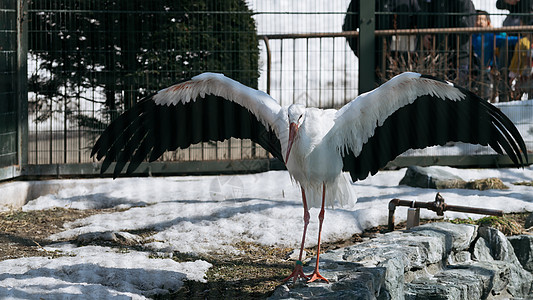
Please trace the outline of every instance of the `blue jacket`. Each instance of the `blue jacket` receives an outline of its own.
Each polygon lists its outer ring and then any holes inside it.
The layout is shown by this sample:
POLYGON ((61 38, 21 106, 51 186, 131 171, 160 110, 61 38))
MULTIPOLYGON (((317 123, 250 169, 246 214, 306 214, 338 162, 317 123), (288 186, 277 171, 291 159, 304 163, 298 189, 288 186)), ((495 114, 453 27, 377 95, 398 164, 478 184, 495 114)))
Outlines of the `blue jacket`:
POLYGON ((495 49, 503 49, 504 47, 508 47, 508 49, 512 50, 518 41, 518 36, 508 36, 504 33, 479 33, 472 35, 472 45, 474 53, 476 54, 480 61, 483 59, 483 66, 487 67, 492 66, 498 67, 498 58, 495 49), (508 40, 508 46, 506 44, 508 40))

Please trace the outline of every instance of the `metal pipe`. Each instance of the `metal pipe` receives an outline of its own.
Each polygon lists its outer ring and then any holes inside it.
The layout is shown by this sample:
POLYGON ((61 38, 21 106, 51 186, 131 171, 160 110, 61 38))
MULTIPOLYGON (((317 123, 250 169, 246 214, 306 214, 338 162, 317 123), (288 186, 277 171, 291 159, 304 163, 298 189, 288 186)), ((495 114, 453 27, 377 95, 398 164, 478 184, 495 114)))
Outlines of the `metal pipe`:
POLYGON ((267 57, 267 82, 266 93, 269 94, 270 94, 271 77, 271 53, 268 36, 264 35, 262 36, 260 36, 263 40, 265 44, 267 57))
POLYGON ((408 200, 402 200, 397 198, 393 199, 389 202, 388 229, 389 231, 393 231, 395 222, 394 215, 395 210, 397 206, 405 206, 413 208, 423 208, 434 211, 441 217, 446 210, 470 213, 481 214, 499 216, 503 216, 503 211, 499 210, 480 208, 464 206, 454 205, 450 205, 446 204, 443 197, 437 192, 434 202, 420 202, 408 200))
MULTIPOLYGON (((466 34, 491 32, 493 33, 504 32, 508 33, 513 32, 529 32, 533 31, 533 25, 528 25, 526 26, 514 26, 491 28, 470 27, 452 28, 433 28, 411 29, 398 29, 376 30, 375 33, 376 36, 399 35, 433 34, 468 33, 466 34)), ((262 39, 266 38, 271 39, 282 39, 305 38, 325 38, 344 37, 359 36, 359 31, 345 31, 341 32, 329 32, 307 33, 283 34, 274 34, 258 35, 258 38, 262 39)))
POLYGON ((533 31, 533 25, 529 25, 525 26, 513 26, 493 28, 469 27, 447 28, 433 28, 411 29, 398 29, 376 30, 376 36, 385 35, 400 35, 423 34, 439 34, 462 33, 468 34, 475 33, 484 33, 489 32, 493 33, 506 32, 529 32, 533 31))

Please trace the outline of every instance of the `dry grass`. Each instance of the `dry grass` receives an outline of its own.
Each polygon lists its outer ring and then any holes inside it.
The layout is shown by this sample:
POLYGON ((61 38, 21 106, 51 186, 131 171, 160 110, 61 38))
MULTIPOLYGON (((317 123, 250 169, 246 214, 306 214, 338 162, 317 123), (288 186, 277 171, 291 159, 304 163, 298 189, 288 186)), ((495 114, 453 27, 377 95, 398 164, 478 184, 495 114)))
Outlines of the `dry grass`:
MULTIPOLYGON (((287 259, 289 252, 293 249, 243 242, 233 245, 243 253, 238 255, 210 255, 196 256, 174 253, 174 260, 179 261, 189 261, 199 259, 203 259, 214 265, 207 273, 207 283, 202 283, 191 281, 185 282, 184 287, 178 291, 167 295, 161 295, 155 299, 264 299, 270 296, 276 287, 283 283, 283 279, 291 273, 293 266, 293 262, 287 259)), ((64 223, 95 214, 115 212, 111 209, 99 210, 51 209, 52 210, 27 212, 13 211, 0 213, 0 260, 32 256, 47 256, 52 258, 62 254, 43 251, 43 246, 49 243, 46 239, 49 235, 62 231, 64 223)), ((454 220, 455 223, 469 223, 483 225, 494 226, 506 234, 518 234, 524 230, 522 226, 528 213, 508 214, 501 218, 493 217, 484 218, 477 221, 469 220, 454 220)), ((322 244, 322 250, 325 251, 359 243, 366 237, 371 238, 377 234, 386 232, 386 225, 367 230, 362 234, 355 234, 350 239, 322 244)), ((120 249, 128 249, 133 248, 139 251, 151 251, 144 247, 142 243, 138 245, 126 245, 95 240, 90 244, 99 244, 120 249)), ((147 239, 155 232, 149 229, 133 232, 147 239)), ((306 249, 308 257, 316 256, 316 247, 306 249)), ((401 223, 396 226, 397 230, 404 228, 405 224, 401 223)), ((421 223, 435 222, 435 220, 422 220, 421 223)))
POLYGON ((470 181, 467 182, 463 180, 452 180, 446 181, 437 185, 437 189, 467 189, 482 190, 480 191, 491 189, 496 189, 505 190, 510 188, 504 184, 499 178, 486 178, 482 179, 470 181))
POLYGON ((473 224, 477 225, 482 226, 492 227, 497 229, 507 236, 517 235, 521 234, 525 232, 524 224, 527 217, 530 213, 515 213, 513 214, 506 214, 502 217, 492 216, 488 216, 477 220, 469 219, 462 219, 450 220, 450 222, 458 224, 473 224))
POLYGON ((96 212, 56 208, 51 210, 41 211, 34 211, 24 212, 19 210, 13 211, 0 212, 0 260, 11 259, 32 256, 53 256, 58 255, 55 253, 49 253, 42 248, 50 242, 45 239, 50 235, 62 231, 64 223, 78 219, 95 213, 96 212))
POLYGON ((421 52, 407 53, 406 51, 406 55, 390 55, 386 57, 387 68, 385 72, 378 73, 380 80, 384 82, 403 72, 416 72, 436 77, 447 80, 452 80, 455 78, 449 78, 447 72, 454 66, 450 66, 446 59, 443 55, 436 52, 427 52, 419 53, 421 52))
POLYGON ((488 178, 486 179, 481 179, 467 182, 464 188, 469 189, 474 189, 484 191, 482 190, 493 189, 505 190, 510 188, 504 184, 499 178, 488 178))

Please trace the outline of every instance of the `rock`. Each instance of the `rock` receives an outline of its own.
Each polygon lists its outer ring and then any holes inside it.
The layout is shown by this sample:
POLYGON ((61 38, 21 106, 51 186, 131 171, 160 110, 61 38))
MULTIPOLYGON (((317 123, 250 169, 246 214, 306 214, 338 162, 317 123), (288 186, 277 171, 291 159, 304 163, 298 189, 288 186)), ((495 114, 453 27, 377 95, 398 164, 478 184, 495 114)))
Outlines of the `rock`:
POLYGON ((114 231, 109 231, 107 232, 93 232, 82 234, 77 237, 77 243, 81 244, 85 244, 106 242, 119 243, 129 245, 134 245, 139 244, 143 239, 137 235, 126 232, 114 231))
POLYGON ((384 278, 384 286, 383 291, 379 294, 386 299, 401 299, 404 293, 405 272, 405 268, 400 258, 393 258, 377 264, 377 268, 382 268, 386 270, 384 278))
POLYGON ((466 181, 459 177, 451 173, 439 168, 428 167, 410 166, 407 170, 404 177, 401 180, 399 184, 402 185, 406 185, 414 187, 428 188, 441 189, 462 187, 466 185, 466 181))
POLYGON ((413 283, 407 283, 407 289, 404 299, 409 300, 430 299, 441 300, 466 299, 461 297, 461 290, 454 286, 449 286, 432 281, 425 278, 413 283))
POLYGON ((491 260, 504 262, 509 268, 509 272, 507 290, 513 297, 521 297, 527 295, 532 292, 533 275, 523 268, 515 253, 515 251, 511 243, 501 232, 494 228, 482 226, 478 230, 479 234, 479 238, 474 246, 474 258, 480 261, 490 262, 491 260))
POLYGON ((446 248, 447 248, 446 252, 453 251, 455 252, 463 250, 468 250, 476 235, 477 226, 468 224, 454 224, 446 222, 439 222, 437 223, 430 223, 410 229, 410 232, 423 235, 438 236, 443 236, 446 248))
POLYGON ((510 266, 508 263, 500 261, 493 261, 489 262, 485 261, 471 261, 471 262, 461 265, 456 266, 459 268, 463 267, 467 267, 475 270, 476 272, 482 280, 481 285, 482 283, 487 292, 482 295, 489 295, 489 293, 495 295, 503 296, 507 296, 510 294, 505 290, 510 281, 510 275, 511 271, 510 266))
POLYGON ((461 251, 457 252, 454 252, 453 254, 447 262, 451 264, 464 263, 472 260, 472 253, 471 253, 468 251, 461 251))
POLYGON ((142 238, 140 236, 126 232, 118 231, 119 232, 114 232, 116 239, 116 241, 119 241, 123 243, 124 244, 132 245, 136 245, 140 243, 142 240, 142 238))
POLYGON ((508 238, 514 249, 514 252, 523 268, 529 272, 533 272, 533 236, 529 235, 520 235, 514 236, 508 238))
MULTIPOLYGON (((525 298, 532 292, 533 275, 523 268, 511 244, 503 234, 496 229, 463 224, 441 223, 431 223, 406 231, 381 234, 375 238, 358 244, 326 252, 321 255, 320 267, 322 275, 330 280, 330 284, 322 283, 287 283, 277 288, 270 299, 307 299, 311 298, 330 299, 456 299, 496 299, 525 298)), ((311 273, 314 267, 314 259, 303 268, 306 273, 311 273)), ((527 239, 530 243, 529 237, 517 238, 513 243, 527 239)))
MULTIPOLYGON (((479 240, 477 242, 484 242, 489 249, 490 250, 490 254, 494 260, 498 260, 505 261, 512 263, 518 262, 512 246, 507 239, 501 232, 496 229, 491 227, 481 226, 478 231, 480 235, 477 235, 485 241, 479 240)), ((488 258, 484 260, 491 261, 488 258)))
POLYGON ((461 178, 449 172, 439 168, 429 167, 409 166, 404 176, 400 182, 400 184, 416 187, 426 188, 443 189, 457 188, 466 189, 486 190, 489 189, 509 189, 499 178, 488 178, 475 180, 467 182, 461 178))
MULTIPOLYGON (((295 261, 298 260, 300 254, 300 250, 298 249, 293 249, 292 251, 287 254, 286 259, 295 261)), ((300 260, 305 261, 306 259, 306 254, 307 254, 305 250, 302 253, 302 259, 300 260)))
MULTIPOLYGON (((321 274, 330 279, 330 284, 319 282, 307 284, 303 282, 299 282, 293 285, 291 283, 285 284, 277 288, 269 299, 273 300, 280 299, 312 299, 316 298, 325 299, 377 299, 382 291, 384 282, 385 272, 384 268, 366 268, 359 265, 348 263, 342 263, 335 266, 335 276, 333 276, 332 271, 328 268, 327 263, 321 269, 321 274)), ((312 272, 312 267, 308 266, 303 270, 307 273, 312 272)), ((380 299, 391 299, 388 297, 380 299)))
POLYGON ((478 261, 493 261, 494 259, 491 252, 490 245, 485 239, 481 239, 476 242, 474 246, 472 255, 472 259, 478 261))
POLYGON ((526 219, 525 221, 524 228, 527 229, 531 227, 533 227, 533 213, 531 213, 526 219))
POLYGON ((494 295, 504 293, 508 295, 504 290, 508 282, 509 267, 503 262, 489 263, 484 263, 470 262, 472 263, 452 266, 443 269, 430 277, 420 277, 406 284, 406 288, 405 299, 469 299, 473 300, 482 299, 486 299, 489 295, 494 294, 494 295))

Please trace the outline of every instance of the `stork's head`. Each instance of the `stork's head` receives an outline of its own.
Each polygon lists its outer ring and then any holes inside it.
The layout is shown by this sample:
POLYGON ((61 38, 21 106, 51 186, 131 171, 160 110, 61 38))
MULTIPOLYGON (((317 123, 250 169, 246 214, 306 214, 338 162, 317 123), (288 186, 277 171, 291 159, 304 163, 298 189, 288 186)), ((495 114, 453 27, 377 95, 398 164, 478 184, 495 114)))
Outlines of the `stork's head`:
POLYGON ((294 141, 298 136, 298 132, 299 128, 303 122, 305 117, 305 106, 298 104, 293 104, 288 107, 289 130, 289 137, 287 149, 285 162, 288 162, 289 157, 292 146, 294 141))

